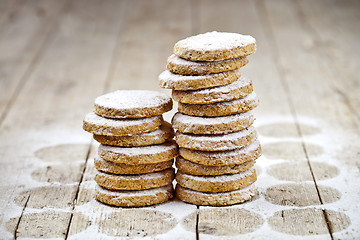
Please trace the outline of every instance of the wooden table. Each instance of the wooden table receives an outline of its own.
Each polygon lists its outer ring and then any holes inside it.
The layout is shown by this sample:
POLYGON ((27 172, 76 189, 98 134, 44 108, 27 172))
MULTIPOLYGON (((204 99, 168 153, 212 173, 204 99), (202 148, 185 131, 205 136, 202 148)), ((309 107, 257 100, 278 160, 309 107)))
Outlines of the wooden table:
MULTIPOLYGON (((20 238, 95 239, 134 238, 165 239, 360 239, 360 189, 359 184, 360 152, 360 80, 359 76, 360 62, 360 1, 291 0, 259 1, 214 0, 198 1, 155 0, 151 1, 83 0, 70 1, 48 0, 0 0, 0 7, 0 190, 0 239, 20 238), (145 208, 113 208, 99 203, 93 198, 94 176, 93 158, 97 145, 82 129, 82 119, 92 108, 94 97, 116 89, 148 89, 171 93, 158 87, 157 76, 165 69, 166 59, 171 53, 173 44, 184 37, 212 30, 236 32, 250 34, 257 39, 258 49, 242 72, 252 79, 261 103, 255 112, 257 129, 265 153, 257 162, 258 177, 256 198, 244 204, 227 207, 201 207, 174 200, 164 204, 145 208)), ((174 110, 165 117, 170 120, 174 110)))

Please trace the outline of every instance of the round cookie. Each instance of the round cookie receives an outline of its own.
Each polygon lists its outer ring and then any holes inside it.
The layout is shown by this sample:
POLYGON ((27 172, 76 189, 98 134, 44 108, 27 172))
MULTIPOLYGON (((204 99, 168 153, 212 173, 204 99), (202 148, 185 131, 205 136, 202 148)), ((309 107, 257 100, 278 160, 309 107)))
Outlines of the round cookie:
POLYGON ((107 161, 98 156, 95 156, 94 161, 94 165, 96 169, 102 172, 104 172, 114 174, 140 174, 156 172, 164 170, 172 167, 173 163, 173 159, 172 159, 168 161, 150 164, 145 164, 131 165, 120 163, 116 163, 107 161))
POLYGON ((209 205, 214 206, 224 206, 236 204, 249 200, 256 194, 256 190, 254 184, 244 188, 238 190, 220 193, 216 193, 200 192, 185 188, 177 184, 175 189, 176 195, 179 199, 185 202, 205 206, 209 205))
POLYGON ((257 180, 256 170, 252 166, 252 168, 240 173, 230 175, 208 176, 196 176, 183 173, 178 171, 175 178, 178 184, 183 187, 202 192, 225 192, 237 190, 249 186, 257 180))
POLYGON ((126 175, 118 175, 100 172, 95 175, 95 180, 98 185, 107 189, 114 190, 141 190, 155 188, 171 184, 174 178, 174 169, 170 168, 159 172, 149 173, 144 174, 126 175))
POLYGON ((258 106, 259 101, 254 91, 252 93, 245 97, 229 101, 207 104, 192 104, 178 103, 178 111, 187 115, 196 116, 203 116, 210 117, 225 116, 239 113, 248 111, 253 109, 258 106))
POLYGON ((222 86, 197 90, 187 91, 172 90, 172 96, 175 101, 183 103, 194 104, 207 104, 211 103, 228 101, 245 97, 246 96, 253 92, 253 88, 251 80, 248 79, 242 76, 235 81, 229 84, 222 86))
POLYGON ((175 45, 173 50, 174 54, 182 58, 193 61, 208 61, 221 60, 235 58, 250 55, 256 51, 256 40, 252 36, 246 35, 236 34, 238 33, 218 32, 214 31, 189 37, 185 39, 178 41, 175 45))
POLYGON ((172 124, 173 128, 183 133, 200 134, 224 134, 239 131, 248 127, 253 123, 255 119, 251 111, 241 113, 227 116, 213 117, 199 117, 186 115, 178 112, 174 116, 172 120, 172 124))
POLYGON ((236 165, 232 164, 233 165, 219 166, 210 166, 194 163, 185 159, 181 157, 177 157, 176 162, 176 166, 178 170, 184 173, 197 176, 200 175, 206 176, 213 175, 234 174, 245 171, 250 168, 254 166, 255 162, 256 161, 248 161, 241 164, 236 165))
POLYGON ((241 76, 239 68, 234 70, 204 75, 182 75, 173 73, 167 70, 163 72, 159 75, 159 83, 160 87, 169 89, 182 90, 194 90, 213 87, 225 85, 235 81, 241 76))
POLYGON ((176 142, 180 147, 190 149, 204 151, 222 151, 231 150, 243 147, 248 145, 254 142, 257 138, 257 134, 254 127, 252 126, 237 132, 230 133, 219 135, 197 135, 189 134, 178 132, 176 134, 176 142))
POLYGON ((167 61, 167 67, 166 65, 167 70, 173 73, 184 75, 204 75, 223 72, 229 71, 233 70, 238 69, 244 66, 248 63, 248 59, 245 57, 236 58, 225 60, 206 62, 205 61, 197 62, 189 61, 171 54, 167 61))
POLYGON ((174 158, 178 155, 178 149, 177 145, 174 141, 170 141, 159 145, 154 145, 139 147, 121 147, 111 146, 100 144, 98 151, 99 156, 108 161, 119 163, 123 163, 131 165, 144 164, 148 164, 162 162, 167 161, 174 158))
POLYGON ((143 146, 159 144, 163 143, 168 140, 172 139, 174 136, 174 132, 169 122, 163 122, 159 129, 154 131, 135 135, 125 136, 115 136, 97 135, 93 135, 94 139, 100 143, 105 145, 120 146, 126 147, 139 146, 143 146))
POLYGON ((179 151, 180 156, 189 161, 203 165, 213 166, 217 166, 236 165, 246 162, 255 160, 261 156, 261 146, 259 141, 255 141, 255 142, 245 147, 233 150, 227 151, 198 151, 184 148, 180 148, 179 151))
POLYGON ((110 119, 102 117, 92 112, 86 115, 83 121, 83 129, 88 132, 98 135, 115 136, 122 136, 138 134, 149 132, 153 131, 159 128, 163 121, 163 116, 155 116, 146 118, 134 119, 110 119))
POLYGON ((111 118, 142 118, 160 115, 172 109, 172 101, 170 97, 165 94, 158 92, 154 91, 142 90, 119 90, 100 96, 95 99, 94 108, 95 113, 104 117, 111 118))
POLYGON ((99 201, 106 204, 115 206, 124 207, 139 207, 148 206, 161 203, 173 198, 173 188, 171 183, 169 185, 157 188, 150 189, 138 191, 114 191, 103 188, 100 186, 96 185, 95 192, 95 198, 99 201))

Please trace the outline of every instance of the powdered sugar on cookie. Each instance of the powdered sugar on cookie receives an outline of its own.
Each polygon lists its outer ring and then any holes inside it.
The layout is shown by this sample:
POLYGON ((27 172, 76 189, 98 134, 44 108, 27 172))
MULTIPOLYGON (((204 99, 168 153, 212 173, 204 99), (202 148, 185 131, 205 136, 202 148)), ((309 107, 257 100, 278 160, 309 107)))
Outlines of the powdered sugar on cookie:
POLYGON ((163 144, 157 145, 153 145, 141 147, 120 147, 104 145, 101 144, 99 147, 99 155, 102 156, 101 152, 102 153, 106 152, 107 154, 120 155, 131 157, 137 156, 148 155, 154 155, 159 154, 170 151, 177 148, 177 145, 173 142, 168 142, 163 144))
POLYGON ((253 90, 252 81, 242 76, 240 78, 233 82, 229 84, 221 86, 191 91, 177 91, 175 90, 171 93, 174 100, 182 103, 197 104, 205 104, 219 102, 228 101, 244 97, 252 93, 253 90))
POLYGON ((256 40, 251 36, 247 35, 243 35, 235 33, 219 32, 214 31, 189 37, 185 39, 179 41, 175 44, 174 49, 174 54, 180 57, 190 60, 195 61, 199 61, 203 60, 207 61, 211 61, 223 59, 227 59, 244 56, 254 53, 256 49, 256 40))
POLYGON ((169 101, 170 97, 165 94, 153 91, 143 90, 120 90, 113 92, 100 96, 95 99, 95 105, 101 106, 105 108, 117 109, 121 110, 122 109, 129 109, 149 107, 157 107, 169 101))
POLYGON ((171 110, 172 106, 172 102, 171 98, 167 95, 159 92, 154 91, 142 90, 119 90, 114 92, 113 92, 100 96, 95 99, 94 108, 95 113, 104 117, 111 118, 140 118, 163 114, 163 113, 171 110))
POLYGON ((183 177, 187 178, 194 181, 201 182, 216 182, 220 183, 220 182, 224 183, 228 182, 237 181, 241 179, 245 178, 255 173, 255 168, 253 167, 245 171, 235 174, 228 174, 213 176, 198 176, 182 173, 183 177))
POLYGON ((197 150, 208 151, 221 151, 230 150, 246 146, 255 141, 257 136, 254 126, 249 127, 240 131, 232 133, 219 135, 200 135, 186 134, 178 132, 176 134, 176 141, 180 147, 197 150))

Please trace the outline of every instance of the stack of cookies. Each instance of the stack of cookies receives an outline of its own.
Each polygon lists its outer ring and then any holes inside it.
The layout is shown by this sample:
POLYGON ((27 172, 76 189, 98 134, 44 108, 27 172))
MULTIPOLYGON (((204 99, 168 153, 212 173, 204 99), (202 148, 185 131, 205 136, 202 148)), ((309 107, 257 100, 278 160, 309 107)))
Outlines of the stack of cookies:
POLYGON ((83 129, 93 134, 95 140, 100 143, 98 154, 94 159, 94 165, 98 171, 95 178, 97 184, 95 197, 99 201, 110 205, 131 207, 152 205, 166 201, 174 196, 172 182, 174 178, 173 160, 178 154, 177 144, 172 139, 174 135, 171 125, 163 120, 162 113, 172 110, 172 101, 170 97, 159 92, 134 90, 120 90, 97 97, 94 104, 94 112, 87 114, 83 122, 83 129))
POLYGON ((167 63, 167 70, 159 75, 160 87, 172 89, 172 96, 178 103, 178 111, 172 119, 173 128, 177 130, 176 135, 176 141, 180 148, 179 151, 180 155, 176 160, 176 165, 178 169, 176 176, 177 185, 176 190, 177 197, 183 201, 199 205, 210 205, 219 206, 235 204, 248 200, 256 194, 254 183, 257 178, 254 166, 255 161, 261 154, 261 147, 258 141, 255 129, 252 125, 254 117, 251 111, 258 105, 258 98, 254 92, 251 80, 241 75, 239 69, 248 63, 247 56, 255 52, 256 48, 256 40, 251 36, 232 33, 211 32, 187 38, 176 43, 174 47, 174 54, 169 57, 167 63))

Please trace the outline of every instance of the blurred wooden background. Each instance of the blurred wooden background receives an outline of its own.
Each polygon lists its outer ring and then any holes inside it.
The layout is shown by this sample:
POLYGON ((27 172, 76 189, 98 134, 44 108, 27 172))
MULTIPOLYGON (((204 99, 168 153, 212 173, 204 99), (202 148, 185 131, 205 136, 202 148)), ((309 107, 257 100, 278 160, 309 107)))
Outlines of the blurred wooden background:
MULTIPOLYGON (((200 0, 192 1, 160 0, 143 1, 135 0, 75 0, 0 0, 0 239, 22 238, 99 239, 130 238, 169 239, 360 239, 359 171, 360 167, 360 80, 358 71, 360 67, 360 1, 320 0, 278 0, 270 1, 200 0), (175 42, 188 36, 213 30, 235 32, 252 35, 257 39, 258 49, 242 72, 253 80, 254 88, 262 102, 255 112, 264 154, 258 161, 258 196, 246 204, 222 208, 200 207, 174 200, 154 207, 130 209, 114 208, 102 205, 93 199, 93 180, 94 171, 92 160, 96 147, 90 135, 82 131, 82 119, 92 108, 94 97, 116 89, 148 89, 171 93, 158 87, 157 77, 165 68, 166 61, 175 42)), ((176 109, 165 116, 169 121, 176 109)))

